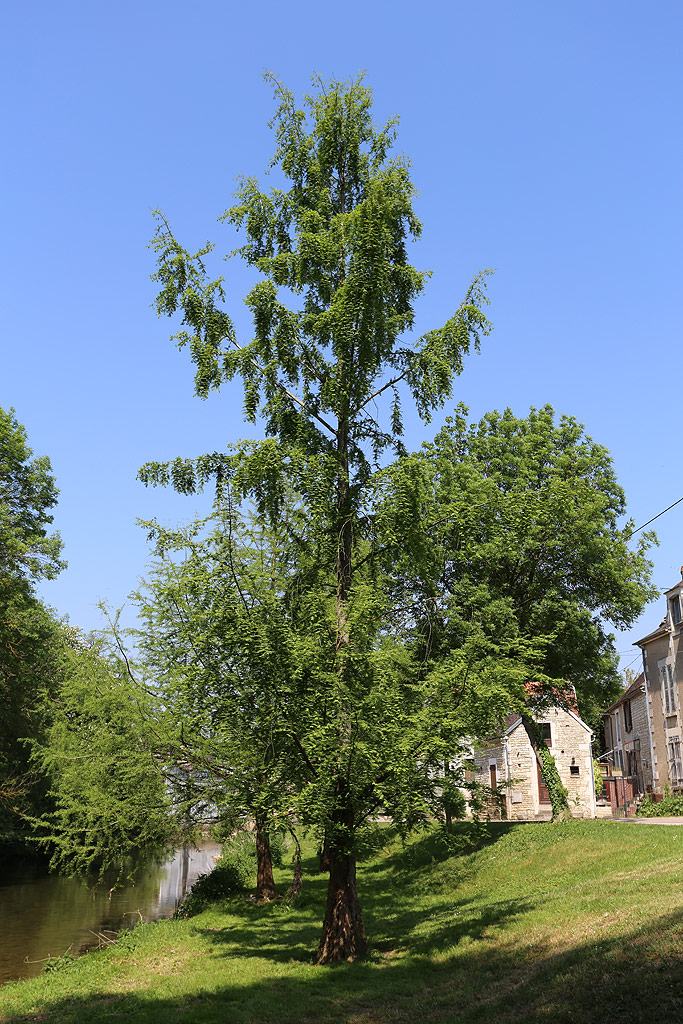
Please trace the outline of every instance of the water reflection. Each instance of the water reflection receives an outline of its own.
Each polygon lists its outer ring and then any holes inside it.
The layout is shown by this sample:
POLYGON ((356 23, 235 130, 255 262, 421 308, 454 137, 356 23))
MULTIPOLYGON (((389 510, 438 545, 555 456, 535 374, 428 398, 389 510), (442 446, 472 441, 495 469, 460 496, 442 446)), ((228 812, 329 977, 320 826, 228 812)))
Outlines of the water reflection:
POLYGON ((131 926, 140 920, 149 921, 172 915, 179 901, 200 874, 210 871, 220 851, 219 843, 207 842, 196 848, 186 847, 171 854, 166 864, 149 865, 140 871, 133 885, 128 885, 109 894, 106 883, 93 893, 76 880, 43 874, 34 866, 14 869, 0 880, 0 982, 35 975, 41 971, 45 958, 62 955, 68 950, 74 954, 99 945, 98 934, 110 934, 131 926))

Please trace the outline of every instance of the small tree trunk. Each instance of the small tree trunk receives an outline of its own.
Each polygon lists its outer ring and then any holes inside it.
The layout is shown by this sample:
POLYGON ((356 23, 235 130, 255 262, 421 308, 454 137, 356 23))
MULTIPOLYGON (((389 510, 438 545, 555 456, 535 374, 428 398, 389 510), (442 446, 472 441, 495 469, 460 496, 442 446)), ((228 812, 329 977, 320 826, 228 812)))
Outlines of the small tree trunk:
POLYGON ((353 856, 330 850, 330 875, 324 924, 316 959, 316 964, 327 964, 347 960, 354 960, 365 955, 367 951, 367 944, 361 908, 358 898, 356 883, 356 862, 353 856))
POLYGON ((279 896, 274 882, 269 838, 264 819, 256 815, 257 884, 255 896, 260 901, 269 901, 279 896))

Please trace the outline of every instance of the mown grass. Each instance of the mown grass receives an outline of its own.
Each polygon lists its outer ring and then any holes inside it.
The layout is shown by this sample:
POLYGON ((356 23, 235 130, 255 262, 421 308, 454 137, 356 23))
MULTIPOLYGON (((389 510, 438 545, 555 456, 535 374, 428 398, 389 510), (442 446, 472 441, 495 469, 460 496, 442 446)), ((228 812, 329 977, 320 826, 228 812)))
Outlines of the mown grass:
POLYGON ((237 896, 193 918, 137 927, 112 948, 89 955, 55 973, 0 988, 0 1020, 4 1024, 33 1021, 73 1024, 94 1020, 162 1024, 178 1021, 188 1024, 289 1022, 358 1024, 462 1022, 622 1022, 677 1021, 683 1018, 683 872, 680 853, 683 829, 661 826, 633 826, 602 822, 571 822, 559 825, 460 825, 450 855, 436 832, 417 839, 404 849, 394 841, 358 872, 371 950, 366 961, 323 969, 312 965, 324 904, 325 878, 309 874, 298 903, 256 906, 237 896))

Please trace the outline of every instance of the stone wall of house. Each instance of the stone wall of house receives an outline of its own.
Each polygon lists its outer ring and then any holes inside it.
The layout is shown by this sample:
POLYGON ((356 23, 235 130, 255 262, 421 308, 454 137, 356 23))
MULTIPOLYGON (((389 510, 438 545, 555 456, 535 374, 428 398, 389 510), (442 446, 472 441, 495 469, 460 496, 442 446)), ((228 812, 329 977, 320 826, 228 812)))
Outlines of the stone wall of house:
POLYGON ((650 706, 644 692, 639 692, 630 698, 632 728, 629 732, 626 728, 625 703, 624 699, 605 715, 605 742, 614 766, 628 775, 629 771, 628 753, 635 752, 637 756, 637 772, 639 776, 637 792, 647 792, 653 788, 653 776, 652 753, 650 742, 649 722, 650 718, 649 712, 650 706), (616 727, 617 712, 619 716, 619 731, 616 727), (618 758, 621 751, 621 762, 618 758))
MULTIPOLYGON (((474 765, 476 781, 483 787, 489 787, 491 763, 495 763, 497 782, 504 795, 507 817, 511 819, 550 819, 552 811, 550 803, 540 803, 536 758, 524 727, 520 724, 498 742, 487 745, 474 751, 471 760, 474 765)), ((551 748, 562 783, 568 789, 571 814, 576 817, 595 817, 595 800, 592 770, 591 734, 575 717, 560 709, 551 709, 538 716, 538 722, 549 722, 551 731, 551 748), (579 770, 572 773, 572 767, 579 770)), ((489 807, 493 818, 495 809, 489 807)))
POLYGON ((644 692, 631 699, 631 711, 633 727, 631 735, 626 734, 625 750, 629 750, 629 742, 632 742, 639 755, 638 759, 644 787, 646 792, 653 788, 653 776, 649 730, 649 720, 647 699, 644 692))
MULTIPOLYGON (((683 666, 679 666, 679 651, 678 636, 672 636, 670 631, 656 637, 643 646, 643 665, 648 687, 648 708, 654 759, 652 770, 652 785, 655 792, 663 793, 666 785, 670 783, 667 753, 667 740, 669 736, 680 734, 680 718, 676 715, 665 717, 658 664, 660 660, 669 657, 674 657, 677 680, 682 677, 678 674, 683 672, 683 666)), ((680 682, 677 696, 680 709, 680 682)), ((683 645, 681 645, 681 655, 683 655, 683 645)))
POLYGON ((560 779, 568 791, 568 800, 571 813, 574 817, 591 818, 595 816, 595 796, 592 767, 591 734, 574 716, 559 709, 554 709, 544 713, 543 720, 551 722, 552 738, 551 751, 555 759, 560 779))
MULTIPOLYGON (((473 781, 477 784, 479 798, 483 805, 479 813, 488 814, 491 818, 498 819, 505 816, 506 771, 503 740, 473 750, 469 760, 474 768, 474 776, 473 781), (491 765, 495 765, 497 787, 500 799, 490 792, 491 770, 491 765)), ((472 813, 473 809, 468 798, 471 794, 465 790, 465 796, 468 801, 468 808, 472 813)))
POLYGON ((539 800, 537 765, 536 758, 525 729, 520 723, 507 737, 507 755, 509 776, 508 785, 508 796, 509 818, 517 819, 551 818, 551 809, 549 804, 541 804, 539 800))

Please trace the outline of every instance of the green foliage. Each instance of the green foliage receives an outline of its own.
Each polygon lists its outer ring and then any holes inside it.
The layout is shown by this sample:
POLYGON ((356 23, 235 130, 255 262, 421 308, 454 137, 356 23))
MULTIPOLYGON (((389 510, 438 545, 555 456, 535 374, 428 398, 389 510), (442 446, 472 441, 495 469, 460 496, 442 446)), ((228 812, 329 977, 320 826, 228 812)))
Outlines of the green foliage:
POLYGON ((524 682, 577 678, 585 705, 616 683, 614 647, 598 618, 623 626, 634 619, 651 593, 644 539, 635 554, 627 549, 628 531, 617 527, 625 505, 606 451, 585 438, 579 425, 544 408, 524 421, 495 413, 468 430, 462 409, 418 456, 405 454, 401 402, 410 400, 424 421, 451 399, 454 380, 491 326, 483 313, 485 275, 477 275, 446 324, 411 340, 415 304, 429 276, 408 263, 407 243, 420 235, 407 159, 390 156, 397 130, 394 119, 379 129, 372 121, 370 92, 360 78, 346 83, 319 80, 302 105, 270 75, 276 98, 274 187, 265 192, 254 178, 244 178, 224 219, 243 233, 237 255, 260 275, 245 300, 252 316, 251 339, 239 339, 225 303, 224 281, 208 272, 211 244, 193 253, 183 248, 160 213, 155 240, 158 315, 181 317, 177 343, 190 351, 198 397, 240 378, 245 420, 263 425, 261 439, 233 443, 225 451, 141 467, 141 480, 189 493, 215 480, 218 517, 181 537, 152 524, 158 558, 143 605, 149 640, 141 641, 148 670, 162 680, 164 706, 174 711, 177 744, 187 742, 195 766, 216 779, 214 802, 254 808, 271 820, 292 813, 339 857, 358 854, 366 822, 382 810, 404 831, 427 819, 434 805, 433 769, 456 755, 466 735, 486 736, 499 727, 509 710, 525 706, 524 682), (245 529, 244 506, 254 514, 260 542, 245 529))
POLYGON ((601 799, 603 794, 604 784, 602 771, 601 770, 599 761, 594 758, 593 761, 593 766, 595 790, 596 799, 601 799))
POLYGON ((554 757, 543 741, 538 748, 542 763, 541 772, 544 782, 548 790, 551 803, 553 820, 568 810, 568 791, 561 782, 554 757))
POLYGON ((68 637, 64 629, 35 597, 21 585, 6 591, 0 614, 0 701, 2 708, 0 719, 0 854, 25 847, 27 839, 27 816, 46 806, 46 783, 30 764, 29 741, 43 736, 49 717, 49 710, 44 695, 51 693, 57 674, 63 646, 68 637))
POLYGON ((281 831, 275 831, 269 835, 271 858, 273 867, 283 867, 284 856, 288 848, 288 842, 285 833, 281 831))
POLYGON ((47 974, 52 974, 56 972, 61 971, 69 967, 76 962, 76 957, 68 953, 61 956, 48 958, 42 969, 42 973, 47 974))
POLYGON ((254 881, 256 870, 256 845, 253 835, 243 832, 233 837, 224 847, 216 865, 210 873, 201 875, 197 878, 190 891, 177 908, 176 917, 188 918, 200 913, 213 903, 246 889, 254 881))
POLYGON ((385 498, 381 513, 385 531, 394 538, 392 552, 399 561, 395 599, 399 604, 411 602, 432 610, 420 622, 426 653, 438 654, 460 647, 475 621, 486 638, 547 638, 537 668, 547 679, 568 680, 575 686, 583 719, 594 726, 599 722, 600 710, 621 692, 616 650, 609 626, 622 629, 631 624, 655 593, 646 551, 654 535, 642 535, 633 551, 630 544, 632 524, 621 525, 626 502, 607 451, 584 434, 582 426, 569 416, 556 417, 550 406, 531 410, 527 418, 517 418, 510 410, 488 414, 478 423, 468 424, 466 409, 460 405, 432 443, 425 444, 420 453, 392 464, 380 482, 385 498))
POLYGON ((48 528, 54 519, 48 512, 56 503, 58 493, 48 457, 33 457, 33 453, 27 443, 26 431, 18 422, 12 409, 8 412, 0 409, 0 597, 11 582, 21 580, 31 582, 43 578, 54 578, 65 565, 60 556, 62 544, 58 533, 48 534, 48 528))
POLYGON ((656 802, 651 799, 644 800, 639 806, 637 812, 638 816, 647 817, 683 817, 683 795, 679 794, 672 794, 668 790, 661 801, 656 802))
MULTIPOLYGON (((156 575, 149 598, 150 663, 172 628, 180 667, 172 684, 170 665, 161 666, 189 731, 213 748, 213 764, 239 748, 244 771, 225 773, 224 792, 244 801, 245 792, 272 815, 294 806, 298 820, 341 850, 353 851, 367 818, 383 807, 406 827, 429 814, 430 788, 424 774, 434 759, 452 755, 464 728, 460 705, 477 703, 471 690, 464 699, 457 686, 470 677, 477 692, 493 677, 493 662, 476 671, 487 656, 468 648, 439 668, 415 659, 393 605, 385 539, 375 517, 375 474, 385 455, 403 453, 400 386, 425 420, 451 396, 453 380, 490 326, 482 311, 484 276, 477 276, 446 325, 406 344, 414 320, 413 305, 429 276, 408 264, 407 241, 419 235, 407 160, 389 156, 396 135, 395 121, 377 129, 371 117, 371 93, 359 79, 347 83, 315 81, 315 91, 298 109, 292 94, 271 77, 278 104, 273 121, 280 181, 268 192, 246 177, 224 219, 244 232, 237 254, 262 275, 245 299, 254 319, 251 341, 240 341, 225 307, 223 281, 207 273, 210 245, 192 254, 181 246, 160 214, 153 246, 157 256, 158 314, 183 318, 178 344, 189 349, 195 369, 195 393, 201 397, 237 376, 242 380, 246 420, 263 422, 265 439, 233 444, 226 453, 142 467, 142 481, 190 492, 215 478, 218 502, 229 525, 221 548, 216 540, 195 559, 190 544, 179 573, 184 610, 191 572, 197 581, 187 620, 202 641, 190 653, 180 618, 164 605, 168 585, 156 575), (238 514, 241 501, 249 501, 267 538, 267 558, 250 555, 238 514), (390 429, 379 422, 388 399, 390 429), (268 559, 275 567, 276 583, 266 573, 268 559)), ((490 724, 501 710, 495 698, 478 719, 490 724)))
POLYGON ((68 639, 67 632, 33 594, 33 584, 42 578, 53 578, 66 565, 60 558, 62 545, 58 534, 48 532, 53 519, 50 512, 56 502, 58 493, 47 457, 33 457, 24 428, 17 422, 14 412, 0 409, 0 708, 0 855, 25 848, 27 837, 27 816, 46 806, 45 781, 30 767, 27 741, 43 734, 46 718, 45 704, 40 695, 49 689, 55 676, 62 646, 68 639))
POLYGON ((32 763, 48 783, 52 805, 34 822, 36 841, 50 853, 52 868, 83 876, 96 872, 101 877, 110 868, 124 874, 129 869, 128 858, 135 853, 159 854, 182 824, 174 819, 168 795, 167 778, 154 754, 155 734, 154 704, 150 696, 130 679, 130 664, 102 638, 63 650, 57 683, 50 697, 50 719, 43 738, 32 743, 32 763))

